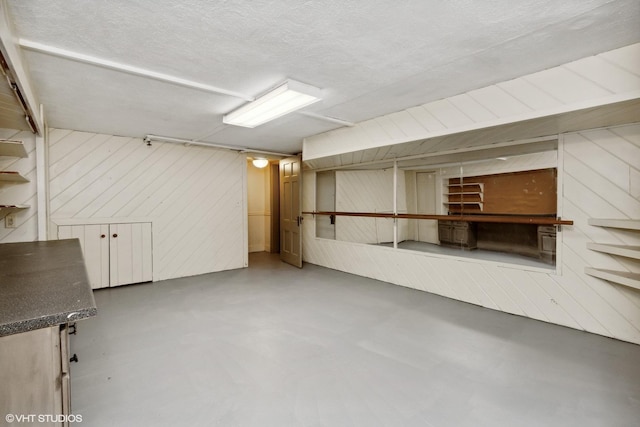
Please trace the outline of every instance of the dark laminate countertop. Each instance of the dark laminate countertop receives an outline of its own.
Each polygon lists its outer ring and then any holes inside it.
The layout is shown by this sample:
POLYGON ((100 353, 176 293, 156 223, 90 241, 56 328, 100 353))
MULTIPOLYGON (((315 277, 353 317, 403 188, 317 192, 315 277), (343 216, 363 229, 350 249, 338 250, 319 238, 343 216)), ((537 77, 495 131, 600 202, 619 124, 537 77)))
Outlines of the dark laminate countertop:
POLYGON ((0 244, 0 336, 4 336, 75 321, 96 315, 97 310, 92 290, 89 283, 79 242, 77 239, 0 244))

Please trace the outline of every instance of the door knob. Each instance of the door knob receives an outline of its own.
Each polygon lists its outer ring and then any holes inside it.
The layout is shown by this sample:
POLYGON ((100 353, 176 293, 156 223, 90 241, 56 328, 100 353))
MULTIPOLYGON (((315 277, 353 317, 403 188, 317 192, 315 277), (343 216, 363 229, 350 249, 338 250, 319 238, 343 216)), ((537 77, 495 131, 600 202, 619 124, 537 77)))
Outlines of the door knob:
POLYGON ((104 238, 107 236, 105 234, 100 234, 102 235, 99 237, 104 238))
POLYGON ((117 238, 118 236, 117 232, 116 234, 115 232, 113 235, 114 238, 117 238))

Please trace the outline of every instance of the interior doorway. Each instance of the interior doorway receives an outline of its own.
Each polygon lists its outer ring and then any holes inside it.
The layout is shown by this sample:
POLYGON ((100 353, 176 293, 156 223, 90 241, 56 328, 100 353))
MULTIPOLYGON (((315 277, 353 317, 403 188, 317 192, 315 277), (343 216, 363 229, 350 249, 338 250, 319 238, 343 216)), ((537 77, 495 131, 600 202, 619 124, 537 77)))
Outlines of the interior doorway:
POLYGON ((254 158, 247 158, 247 203, 248 225, 248 253, 265 252, 280 253, 279 224, 280 215, 279 202, 279 168, 278 161, 269 161, 265 167, 256 167, 253 162, 254 158))

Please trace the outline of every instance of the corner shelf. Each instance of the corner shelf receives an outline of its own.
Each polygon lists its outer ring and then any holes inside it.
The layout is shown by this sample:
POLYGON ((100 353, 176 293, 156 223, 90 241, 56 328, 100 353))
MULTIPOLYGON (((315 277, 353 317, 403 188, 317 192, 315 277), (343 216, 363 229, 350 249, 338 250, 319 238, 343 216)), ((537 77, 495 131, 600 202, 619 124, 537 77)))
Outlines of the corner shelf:
POLYGON ((30 182, 28 181, 30 180, 23 176, 18 172, 12 171, 0 171, 0 181, 9 182, 30 182))
POLYGON ((0 140, 0 156, 6 156, 24 158, 29 157, 27 152, 22 141, 4 140, 0 140))
MULTIPOLYGON (((624 271, 619 271, 590 267, 585 267, 585 274, 625 286, 640 290, 640 273, 624 271)), ((588 249, 604 253, 615 256, 620 256, 634 260, 640 261, 640 246, 631 245, 611 244, 592 242, 587 242, 588 249)), ((640 220, 626 219, 607 219, 589 218, 588 224, 594 226, 640 231, 640 220)))

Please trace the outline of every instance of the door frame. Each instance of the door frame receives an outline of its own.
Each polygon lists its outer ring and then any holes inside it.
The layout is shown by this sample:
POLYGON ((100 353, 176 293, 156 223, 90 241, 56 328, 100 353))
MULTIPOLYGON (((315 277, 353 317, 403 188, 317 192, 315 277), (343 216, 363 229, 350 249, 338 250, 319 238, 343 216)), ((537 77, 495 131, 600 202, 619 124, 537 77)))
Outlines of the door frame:
POLYGON ((302 164, 301 155, 280 160, 279 165, 280 197, 280 259, 283 261, 300 268, 302 267, 302 224, 303 219, 302 214, 302 164))

